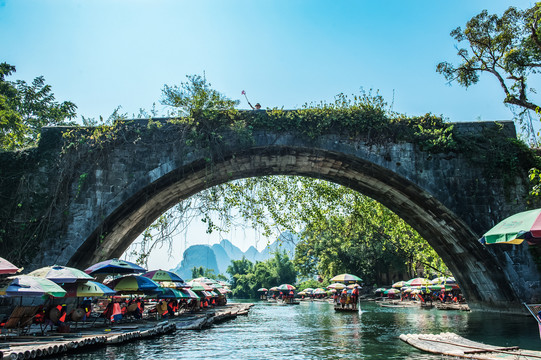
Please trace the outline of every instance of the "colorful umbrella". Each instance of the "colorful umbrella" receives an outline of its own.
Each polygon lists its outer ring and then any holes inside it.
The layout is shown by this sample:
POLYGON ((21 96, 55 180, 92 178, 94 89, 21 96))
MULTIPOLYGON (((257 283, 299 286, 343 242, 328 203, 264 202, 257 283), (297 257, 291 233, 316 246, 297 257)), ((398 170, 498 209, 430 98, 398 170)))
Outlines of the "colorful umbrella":
POLYGON ((391 288, 386 290, 382 293, 387 294, 396 294, 400 293, 400 290, 399 290, 395 288, 391 288))
POLYGON ((192 291, 212 291, 212 287, 204 283, 199 282, 195 281, 189 281, 187 284, 190 286, 192 291))
POLYGON ((184 283, 184 280, 179 276, 176 273, 164 270, 153 270, 140 275, 146 277, 154 281, 173 282, 177 282, 184 283))
POLYGON ((330 281, 336 282, 340 282, 344 283, 361 281, 363 280, 359 277, 355 275, 349 274, 341 274, 332 278, 330 281))
POLYGON ((394 288, 398 288, 399 289, 404 286, 405 286, 405 283, 407 282, 403 281, 399 281, 395 283, 391 286, 394 288))
POLYGON ((141 275, 150 279, 158 283, 160 287, 167 288, 171 288, 178 289, 183 288, 188 286, 183 279, 179 277, 176 273, 164 270, 154 270, 145 273, 141 275))
POLYGON ((260 288, 256 291, 259 292, 265 292, 269 290, 265 288, 264 288, 260 288))
POLYGON ((382 292, 386 291, 388 289, 384 288, 377 288, 375 291, 375 293, 382 292))
POLYGON ((293 290, 297 289, 293 286, 289 284, 283 284, 279 286, 278 285, 278 290, 285 291, 293 290))
POLYGON ((93 281, 87 281, 87 282, 75 284, 71 284, 66 287, 68 297, 89 297, 108 296, 113 296, 116 292, 105 285, 101 283, 93 281))
POLYGON ((84 269, 85 273, 89 274, 93 276, 100 274, 128 274, 143 273, 147 270, 138 265, 124 260, 114 259, 110 259, 98 263, 91 266, 85 270, 84 269))
POLYGON ((171 288, 160 288, 160 292, 157 296, 157 298, 161 299, 165 299, 169 298, 170 299, 189 298, 190 296, 186 293, 184 293, 179 290, 171 288))
POLYGON ((320 288, 316 288, 313 292, 314 295, 321 295, 325 294, 326 296, 327 292, 324 290, 326 289, 320 288))
POLYGON ((452 277, 439 277, 432 280, 431 279, 431 284, 435 285, 444 284, 442 285, 449 284, 455 284, 456 282, 454 278, 452 277))
POLYGON ((200 277, 198 278, 193 279, 190 281, 193 281, 208 284, 212 284, 217 282, 215 280, 204 277, 200 277))
POLYGON ((80 270, 75 268, 55 265, 51 266, 45 267, 35 270, 27 275, 32 276, 48 279, 56 283, 74 283, 78 281, 86 281, 93 280, 93 277, 80 270))
POLYGON ((278 287, 275 286, 275 287, 270 288, 269 291, 279 291, 278 287))
POLYGON ((307 293, 311 293, 315 290, 312 288, 307 288, 303 290, 307 293))
POLYGON ((512 244, 521 244, 525 239, 530 243, 541 242, 541 209, 536 209, 515 214, 503 220, 496 225, 483 235, 479 242, 490 244, 503 243, 512 244))
POLYGON ((356 284, 351 284, 346 286, 347 289, 360 288, 361 288, 361 286, 355 283, 356 284))
POLYGON ((454 287, 451 285, 431 285, 427 287, 429 288, 427 289, 431 290, 436 291, 449 291, 453 290, 454 287))
POLYGON ((146 277, 135 275, 128 275, 115 279, 105 285, 109 286, 112 289, 120 293, 136 293, 157 292, 159 289, 159 284, 150 279, 146 277))
POLYGON ((412 279, 411 279, 404 284, 407 286, 427 286, 431 285, 431 281, 425 278, 414 278, 412 279))
POLYGON ((334 283, 327 286, 327 288, 341 290, 347 287, 345 286, 347 285, 345 285, 341 283, 334 283))
POLYGON ((55 297, 64 297, 67 292, 58 285, 50 280, 43 278, 25 275, 19 275, 21 276, 16 276, 6 290, 6 295, 11 296, 38 296, 49 295, 55 297))
POLYGON ((12 264, 12 263, 1 257, 0 258, 0 274, 14 274, 18 272, 19 270, 19 268, 12 264))
POLYGON ((189 298, 198 299, 200 298, 195 292, 190 289, 182 289, 179 291, 186 295, 188 295, 189 298))

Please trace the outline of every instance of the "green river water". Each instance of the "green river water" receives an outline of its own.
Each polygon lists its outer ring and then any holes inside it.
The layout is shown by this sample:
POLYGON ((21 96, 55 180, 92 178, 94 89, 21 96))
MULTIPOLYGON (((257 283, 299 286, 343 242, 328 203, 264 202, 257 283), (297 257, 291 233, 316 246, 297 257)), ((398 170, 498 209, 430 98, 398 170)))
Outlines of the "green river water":
POLYGON ((398 309, 382 308, 372 302, 361 302, 362 313, 335 313, 331 304, 319 302, 306 302, 299 305, 282 306, 263 302, 256 302, 249 315, 200 331, 185 331, 152 339, 99 349, 90 353, 65 355, 62 359, 250 359, 439 359, 443 357, 421 352, 402 342, 398 338, 401 333, 430 333, 453 332, 472 340, 500 346, 519 346, 526 349, 541 350, 541 341, 535 320, 530 316, 514 316, 458 311, 444 311, 433 309, 402 308, 398 309))

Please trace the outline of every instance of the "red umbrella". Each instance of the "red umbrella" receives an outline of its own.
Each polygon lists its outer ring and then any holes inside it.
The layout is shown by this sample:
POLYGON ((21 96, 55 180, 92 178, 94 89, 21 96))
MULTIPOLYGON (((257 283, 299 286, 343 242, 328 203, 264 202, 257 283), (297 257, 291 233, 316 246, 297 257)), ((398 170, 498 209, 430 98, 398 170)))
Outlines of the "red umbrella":
POLYGON ((20 269, 14 265, 10 262, 0 257, 0 274, 11 274, 18 273, 16 272, 20 269))

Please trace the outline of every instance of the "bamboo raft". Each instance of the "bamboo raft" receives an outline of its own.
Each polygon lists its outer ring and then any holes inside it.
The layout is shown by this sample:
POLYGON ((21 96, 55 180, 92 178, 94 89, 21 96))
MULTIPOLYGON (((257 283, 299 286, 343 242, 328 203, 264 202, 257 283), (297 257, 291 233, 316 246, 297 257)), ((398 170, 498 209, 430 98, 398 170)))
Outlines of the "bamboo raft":
POLYGON ((472 341, 453 333, 441 333, 439 334, 403 334, 399 336, 401 340, 418 349, 435 354, 463 358, 485 360, 519 359, 523 360, 541 359, 541 351, 525 350, 516 346, 506 347, 502 347, 494 346, 472 341))
POLYGON ((89 333, 80 333, 56 334, 45 336, 3 336, 0 340, 0 359, 31 359, 52 356, 60 356, 67 353, 83 352, 96 347, 115 345, 120 345, 126 342, 149 338, 181 330, 197 330, 211 326, 216 323, 235 318, 239 315, 246 315, 253 304, 233 304, 190 316, 183 315, 159 323, 144 321, 127 325, 117 324, 109 329, 99 328, 86 329, 89 333))

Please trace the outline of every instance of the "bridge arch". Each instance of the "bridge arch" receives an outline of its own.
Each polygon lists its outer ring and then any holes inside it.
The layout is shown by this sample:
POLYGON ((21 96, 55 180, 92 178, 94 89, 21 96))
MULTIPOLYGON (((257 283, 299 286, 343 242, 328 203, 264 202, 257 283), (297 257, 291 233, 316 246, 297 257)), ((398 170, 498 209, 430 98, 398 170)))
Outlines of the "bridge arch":
MULTIPOLYGON (((313 177, 340 184, 367 195, 385 205, 417 230, 438 253, 456 277, 472 308, 513 312, 520 312, 521 302, 541 296, 539 273, 525 247, 507 246, 488 248, 476 242, 481 233, 500 219, 523 208, 523 203, 514 200, 523 198, 527 188, 519 181, 504 193, 502 177, 487 177, 483 169, 473 166, 464 153, 433 154, 422 151, 414 143, 400 142, 376 143, 339 134, 331 134, 312 139, 286 132, 255 131, 251 142, 240 141, 229 133, 218 150, 212 152, 180 142, 173 131, 166 125, 147 134, 149 141, 143 142, 124 141, 102 150, 76 153, 75 174, 85 174, 85 183, 75 176, 67 185, 62 202, 66 205, 51 216, 57 227, 43 243, 48 245, 33 265, 38 266, 55 263, 83 268, 97 261, 121 255, 140 233, 160 215, 175 204, 207 188, 236 179, 267 175, 293 175, 313 177)), ((49 129, 42 134, 44 141, 59 142, 59 134, 66 129, 49 129)), ((137 123, 133 126, 141 132, 148 128, 145 123, 137 123)), ((469 131, 478 125, 462 124, 469 131)))

